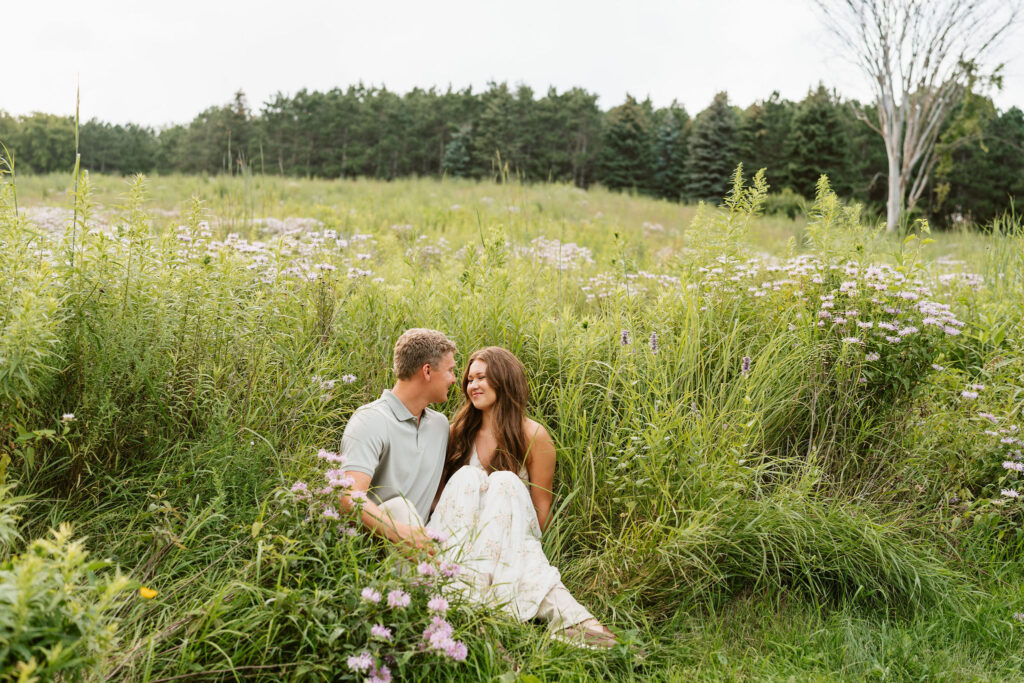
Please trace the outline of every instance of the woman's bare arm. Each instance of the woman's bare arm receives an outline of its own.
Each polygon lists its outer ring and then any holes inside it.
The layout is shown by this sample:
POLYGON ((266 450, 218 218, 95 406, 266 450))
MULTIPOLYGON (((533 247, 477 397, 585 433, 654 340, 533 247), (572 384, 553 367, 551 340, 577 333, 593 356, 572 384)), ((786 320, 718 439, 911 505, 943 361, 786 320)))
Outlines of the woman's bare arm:
POLYGON ((553 499, 553 481, 556 459, 556 453, 552 440, 544 427, 528 419, 529 452, 526 465, 530 481, 530 495, 538 517, 538 521, 541 531, 545 530, 550 520, 551 510, 553 499))

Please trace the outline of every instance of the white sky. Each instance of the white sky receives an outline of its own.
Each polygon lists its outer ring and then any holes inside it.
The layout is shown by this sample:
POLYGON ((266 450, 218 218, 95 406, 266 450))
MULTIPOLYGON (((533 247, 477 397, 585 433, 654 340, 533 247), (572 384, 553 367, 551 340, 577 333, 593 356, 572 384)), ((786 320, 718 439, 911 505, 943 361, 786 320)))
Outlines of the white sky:
MULTIPOLYGON (((81 83, 81 117, 153 125, 184 123, 209 106, 228 103, 237 89, 244 90, 254 111, 277 90, 291 95, 300 89, 326 90, 362 81, 400 92, 428 86, 484 89, 488 80, 530 84, 540 96, 550 84, 560 91, 577 85, 597 94, 603 110, 622 102, 627 92, 661 106, 680 100, 692 115, 706 107, 717 90, 728 90, 731 102, 744 106, 777 90, 785 97, 799 101, 820 80, 846 97, 869 98, 868 85, 825 34, 811 0, 433 0, 291 0, 234 2, 187 0, 153 3, 142 0, 2 0, 4 75, 0 90, 0 109, 16 115, 39 111, 73 115, 76 84, 81 83)), ((993 97, 1000 109, 1024 105, 1024 25, 1017 25, 998 58, 1006 62, 1004 90, 993 97)))

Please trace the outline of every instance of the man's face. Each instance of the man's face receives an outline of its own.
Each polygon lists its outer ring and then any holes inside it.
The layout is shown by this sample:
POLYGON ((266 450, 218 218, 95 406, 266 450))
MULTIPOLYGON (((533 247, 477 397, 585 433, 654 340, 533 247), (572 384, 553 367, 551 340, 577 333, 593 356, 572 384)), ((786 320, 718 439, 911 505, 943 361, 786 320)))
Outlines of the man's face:
POLYGON ((450 352, 441 358, 441 360, 437 366, 431 364, 430 386, 437 391, 431 393, 431 402, 443 402, 447 399, 450 387, 456 382, 454 354, 450 352))

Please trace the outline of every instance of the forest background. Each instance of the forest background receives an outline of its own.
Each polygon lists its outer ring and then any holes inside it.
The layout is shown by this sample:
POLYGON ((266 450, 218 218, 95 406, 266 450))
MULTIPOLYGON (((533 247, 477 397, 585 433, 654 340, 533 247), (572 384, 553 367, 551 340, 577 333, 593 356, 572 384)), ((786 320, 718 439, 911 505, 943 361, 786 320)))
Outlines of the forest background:
MULTIPOLYGON (((886 155, 881 137, 857 117, 858 103, 820 85, 797 103, 775 93, 743 109, 730 103, 726 92, 718 93, 707 108, 693 117, 678 103, 662 108, 633 97, 605 112, 598 106, 598 95, 579 87, 538 97, 532 88, 491 82, 485 91, 416 88, 404 94, 361 84, 322 92, 303 89, 292 95, 278 93, 254 112, 242 90, 227 104, 207 108, 188 123, 157 129, 135 124, 113 124, 93 118, 80 124, 79 143, 84 168, 105 173, 277 174, 295 177, 392 179, 415 176, 437 176, 567 182, 583 188, 596 184, 677 201, 718 200, 728 192, 734 167, 741 162, 751 171, 765 167, 772 192, 766 204, 766 213, 794 216, 805 211, 820 173, 827 173, 839 197, 862 202, 870 213, 883 213, 886 196, 886 155)), ((948 227, 961 223, 984 225, 1015 209, 1015 199, 1024 195, 1024 113, 1017 105, 1000 112, 989 97, 969 93, 948 117, 937 147, 938 162, 922 201, 908 215, 948 227)), ((0 110, 0 141, 16 155, 18 172, 68 171, 74 166, 75 118, 42 113, 14 117, 0 110)), ((863 109, 871 117, 873 104, 863 109)))

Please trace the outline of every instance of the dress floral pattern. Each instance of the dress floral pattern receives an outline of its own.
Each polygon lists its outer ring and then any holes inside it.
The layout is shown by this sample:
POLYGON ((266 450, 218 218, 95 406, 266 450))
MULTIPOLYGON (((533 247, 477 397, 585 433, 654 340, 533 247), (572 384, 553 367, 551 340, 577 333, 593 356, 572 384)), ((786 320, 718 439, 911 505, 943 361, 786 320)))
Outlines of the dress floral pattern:
POLYGON ((445 487, 427 527, 446 534, 447 540, 440 554, 443 561, 458 563, 461 567, 460 586, 473 600, 502 609, 524 622, 537 615, 539 605, 551 589, 560 584, 560 572, 547 561, 541 543, 541 532, 528 487, 528 477, 524 469, 519 475, 505 471, 487 473, 482 467, 474 450, 469 464, 455 473, 445 487))

